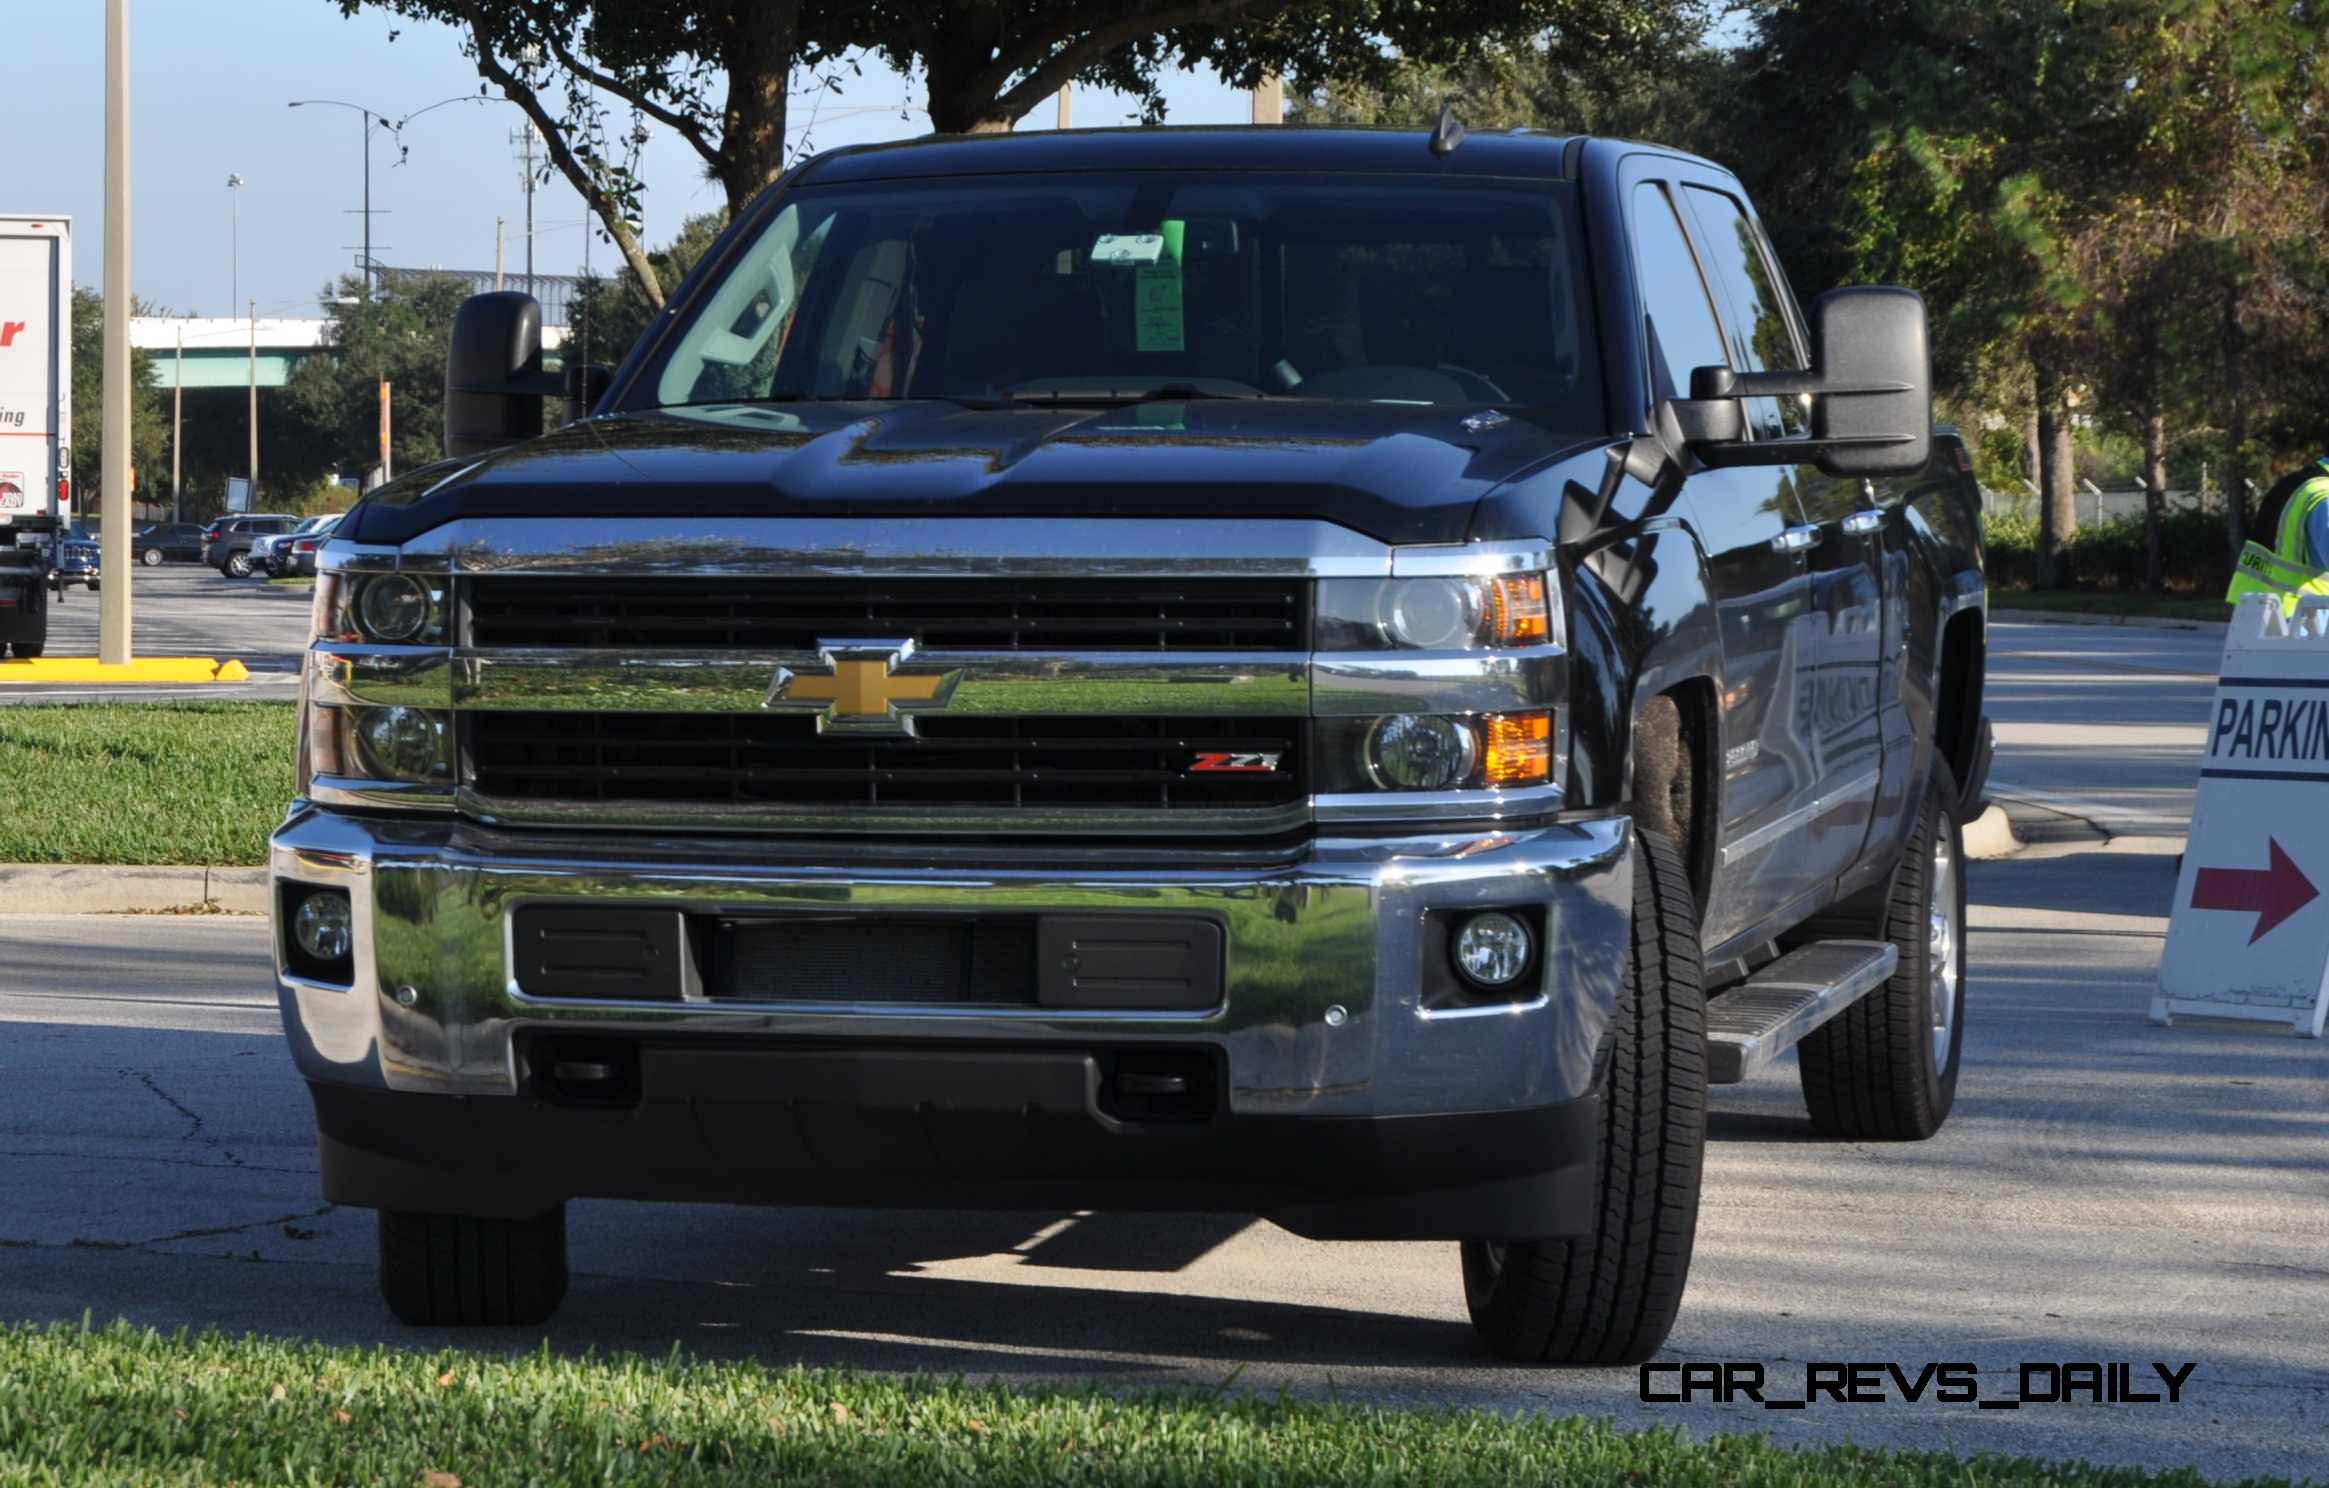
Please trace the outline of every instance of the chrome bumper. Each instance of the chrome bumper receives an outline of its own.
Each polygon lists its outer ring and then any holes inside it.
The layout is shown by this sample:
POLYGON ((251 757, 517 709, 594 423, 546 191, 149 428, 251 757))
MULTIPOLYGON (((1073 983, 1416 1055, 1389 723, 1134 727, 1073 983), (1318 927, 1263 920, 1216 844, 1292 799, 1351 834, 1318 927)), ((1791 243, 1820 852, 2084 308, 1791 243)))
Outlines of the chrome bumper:
POLYGON ((277 982, 286 1029, 300 1072, 318 1084, 470 1096, 518 1095, 514 1035, 527 1030, 880 1043, 1072 1046, 1205 1043, 1225 1052, 1233 1115, 1373 1117, 1523 1110, 1587 1095, 1598 1045, 1618 997, 1627 961, 1633 864, 1630 822, 1619 817, 1451 837, 1321 838, 1290 859, 1240 859, 1211 850, 1121 849, 996 866, 1000 851, 959 845, 898 853, 838 842, 801 845, 514 832, 454 820, 390 821, 300 804, 271 840, 274 880, 347 887, 357 930, 353 988, 306 982, 284 969, 278 904, 277 982), (1219 917, 1227 927, 1228 969, 1223 1003, 1203 1013, 1069 1012, 1048 1008, 705 1002, 656 1005, 527 997, 514 985, 509 927, 514 906, 555 902, 663 904, 729 914, 915 909, 979 912, 1178 910, 1219 917), (1543 902, 1548 936, 1533 997, 1492 1008, 1429 1010, 1421 1002, 1425 910, 1543 902))

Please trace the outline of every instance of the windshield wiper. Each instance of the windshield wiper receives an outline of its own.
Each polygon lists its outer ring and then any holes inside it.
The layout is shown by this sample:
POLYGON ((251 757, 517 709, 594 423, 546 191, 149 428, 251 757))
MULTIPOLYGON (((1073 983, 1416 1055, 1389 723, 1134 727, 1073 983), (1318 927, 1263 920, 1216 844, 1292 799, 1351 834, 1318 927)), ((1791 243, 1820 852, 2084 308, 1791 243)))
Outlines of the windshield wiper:
POLYGON ((1011 402, 1058 406, 1126 406, 1157 402, 1216 400, 1251 401, 1270 396, 1258 390, 1225 390, 1178 383, 1169 383, 1155 386, 1129 388, 1104 386, 1013 391, 1005 395, 1011 402))

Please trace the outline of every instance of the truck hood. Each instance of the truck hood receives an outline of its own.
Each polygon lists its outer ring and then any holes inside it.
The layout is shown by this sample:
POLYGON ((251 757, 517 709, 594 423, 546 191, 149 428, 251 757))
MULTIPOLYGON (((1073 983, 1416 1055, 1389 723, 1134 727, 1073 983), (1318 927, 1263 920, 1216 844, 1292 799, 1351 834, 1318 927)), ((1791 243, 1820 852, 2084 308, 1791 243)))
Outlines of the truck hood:
POLYGON ((1462 541, 1480 500, 1503 481, 1596 437, 1557 429, 1524 414, 1484 420, 1465 408, 1297 400, 1200 400, 1102 408, 980 408, 939 401, 714 405, 597 417, 463 465, 448 463, 412 473, 375 491, 335 535, 367 543, 403 543, 444 522, 466 517, 1240 517, 1325 519, 1393 544, 1462 541))

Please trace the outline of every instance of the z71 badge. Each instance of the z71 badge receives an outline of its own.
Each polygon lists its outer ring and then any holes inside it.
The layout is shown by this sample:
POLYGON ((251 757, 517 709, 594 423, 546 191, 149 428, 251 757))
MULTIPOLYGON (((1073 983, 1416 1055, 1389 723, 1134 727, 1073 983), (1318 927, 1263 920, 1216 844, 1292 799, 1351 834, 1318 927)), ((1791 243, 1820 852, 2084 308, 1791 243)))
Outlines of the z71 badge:
POLYGON ((1276 773, 1283 754, 1276 752, 1199 752, 1190 768, 1193 773, 1276 773))

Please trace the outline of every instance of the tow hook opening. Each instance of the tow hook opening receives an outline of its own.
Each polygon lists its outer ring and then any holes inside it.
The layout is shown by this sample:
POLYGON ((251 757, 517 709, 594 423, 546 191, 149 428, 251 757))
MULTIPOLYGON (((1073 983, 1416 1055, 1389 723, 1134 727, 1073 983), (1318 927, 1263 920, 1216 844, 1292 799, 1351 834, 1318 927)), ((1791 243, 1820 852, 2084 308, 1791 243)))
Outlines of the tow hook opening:
POLYGON ((528 1078, 539 1096, 555 1105, 592 1107, 629 1107, 637 1105, 641 1092, 640 1061, 637 1045, 622 1039, 564 1036, 533 1039, 526 1047, 528 1078))
POLYGON ((1222 1083, 1220 1051, 1214 1050, 1116 1050, 1102 1056, 1099 1104, 1104 1115, 1127 1123, 1187 1123, 1209 1121, 1218 1111, 1222 1083))

